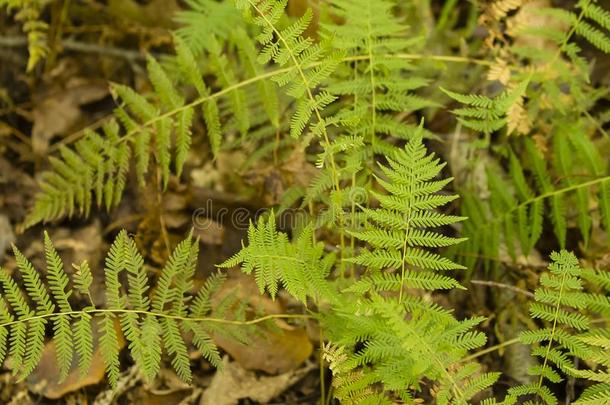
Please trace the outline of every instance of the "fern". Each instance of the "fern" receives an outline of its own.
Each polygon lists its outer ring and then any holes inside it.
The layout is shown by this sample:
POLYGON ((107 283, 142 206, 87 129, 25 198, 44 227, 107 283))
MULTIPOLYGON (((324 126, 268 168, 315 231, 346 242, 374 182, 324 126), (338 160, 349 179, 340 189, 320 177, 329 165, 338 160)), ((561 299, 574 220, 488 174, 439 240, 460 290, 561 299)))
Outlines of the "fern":
POLYGON ((508 134, 512 133, 517 125, 515 120, 529 120, 529 117, 525 116, 521 113, 515 116, 515 107, 519 108, 521 102, 528 84, 528 80, 524 80, 509 91, 504 92, 494 99, 479 95, 464 95, 456 93, 443 89, 444 92, 453 99, 467 106, 453 111, 460 123, 467 127, 477 131, 489 134, 502 128, 508 125, 508 134))
POLYGON ((542 364, 531 367, 529 373, 538 377, 538 382, 511 388, 508 393, 509 397, 515 400, 519 397, 530 394, 537 395, 545 404, 557 404, 558 400, 549 388, 544 384, 545 380, 555 383, 562 381, 562 376, 558 370, 568 374, 575 366, 568 356, 576 356, 584 359, 589 358, 590 352, 586 346, 573 332, 586 331, 591 324, 587 317, 579 312, 586 304, 586 300, 582 291, 581 269, 576 258, 572 253, 563 250, 551 254, 552 263, 548 266, 549 272, 543 274, 540 279, 540 286, 536 291, 535 298, 536 302, 529 307, 532 318, 549 322, 550 326, 536 331, 526 331, 521 334, 520 339, 523 343, 533 345, 538 343, 542 346, 532 348, 532 355, 541 358, 542 364))
POLYGON ((327 29, 336 47, 346 54, 349 63, 341 73, 340 80, 329 87, 329 91, 339 96, 353 96, 353 110, 342 114, 354 114, 360 118, 355 121, 351 132, 356 136, 363 137, 380 154, 391 148, 383 143, 382 135, 404 138, 408 138, 412 132, 412 126, 393 117, 398 112, 408 112, 436 105, 430 101, 416 96, 409 92, 425 86, 429 80, 416 74, 416 69, 408 61, 392 58, 393 55, 421 48, 422 38, 407 39, 407 26, 393 15, 394 1, 380 1, 373 3, 363 0, 333 1, 335 7, 333 12, 345 22, 341 24, 328 25, 327 29))
POLYGON ((347 403, 393 403, 393 397, 412 402, 420 388, 419 383, 424 377, 438 383, 436 403, 465 403, 473 396, 494 383, 499 373, 479 374, 480 368, 474 363, 458 364, 466 351, 483 345, 486 339, 483 333, 468 331, 483 319, 475 318, 458 322, 449 314, 413 297, 407 297, 402 304, 395 300, 383 298, 373 292, 370 299, 354 299, 346 297, 336 306, 336 312, 322 315, 322 324, 328 332, 332 347, 343 352, 342 358, 330 362, 338 398, 347 403))
POLYGON ((434 210, 452 200, 456 196, 436 194, 452 179, 434 180, 444 166, 432 154, 428 155, 422 142, 420 130, 403 149, 397 148, 388 160, 389 166, 380 166, 385 178, 377 181, 389 194, 372 193, 380 203, 380 208, 374 209, 363 208, 369 226, 362 231, 349 233, 371 246, 373 250, 366 250, 348 261, 367 267, 372 272, 345 289, 330 313, 320 314, 322 324, 327 332, 334 351, 343 352, 341 357, 329 353, 338 398, 347 403, 392 403, 394 397, 411 402, 422 378, 427 378, 439 384, 434 394, 438 403, 465 403, 476 394, 494 383, 499 373, 479 374, 480 368, 475 364, 457 364, 464 353, 485 343, 485 335, 468 330, 483 320, 475 318, 458 322, 446 311, 417 297, 404 294, 404 288, 441 289, 461 288, 453 278, 432 271, 458 269, 462 267, 427 249, 459 243, 461 239, 446 236, 426 229, 456 223, 464 218, 439 213, 434 210), (399 291, 397 298, 384 298, 380 295, 388 291, 399 291), (400 269, 400 273, 381 272, 386 269, 400 269))
POLYGON ((331 94, 323 90, 315 93, 317 87, 335 68, 337 61, 325 55, 326 51, 322 45, 314 43, 312 39, 301 36, 311 21, 312 13, 310 9, 295 22, 283 29, 278 28, 280 19, 283 14, 287 1, 270 1, 237 0, 236 4, 237 8, 244 10, 253 15, 252 22, 261 28, 261 32, 256 38, 263 47, 258 57, 259 63, 266 63, 272 61, 281 66, 291 66, 295 68, 273 77, 273 80, 281 86, 287 86, 287 94, 297 99, 297 107, 291 121, 291 135, 295 137, 299 136, 313 116, 315 119, 310 128, 315 135, 321 136, 326 133, 326 123, 322 116, 322 110, 336 99, 331 94), (305 72, 303 67, 314 63, 319 65, 305 72))
POLYGON ((322 242, 313 243, 313 225, 308 225, 294 241, 290 242, 286 234, 277 231, 273 212, 267 220, 263 217, 259 218, 257 225, 251 224, 248 231, 248 246, 243 248, 235 255, 218 266, 225 269, 242 263, 242 270, 247 274, 254 272, 254 277, 261 293, 267 289, 273 298, 277 295, 281 283, 290 294, 305 304, 308 297, 312 297, 317 301, 321 298, 330 298, 332 294, 327 283, 326 279, 335 260, 334 255, 324 253, 324 246, 322 242))
POLYGON ((577 377, 591 381, 596 383, 585 390, 574 404, 585 405, 607 403, 610 399, 610 374, 608 370, 610 363, 610 359, 608 352, 610 349, 610 335, 608 329, 601 329, 603 330, 592 331, 585 335, 579 338, 588 348, 591 353, 589 359, 598 365, 599 369, 595 370, 584 370, 570 369, 569 372, 577 377))
POLYGON ((47 36, 48 24, 41 19, 41 13, 49 0, 0 0, 0 7, 5 8, 9 11, 15 11, 15 19, 23 23, 23 30, 27 35, 29 56, 27 64, 27 72, 31 72, 37 66, 39 62, 45 58, 48 52, 47 36))
POLYGON ((464 235, 470 239, 455 250, 462 256, 464 264, 470 267, 474 265, 476 254, 483 256, 485 265, 490 268, 494 259, 496 266, 502 244, 514 261, 519 253, 527 256, 536 245, 543 231, 543 218, 548 218, 553 226, 553 231, 560 246, 565 246, 568 228, 577 227, 586 246, 590 239, 595 211, 590 209, 592 201, 597 201, 597 211, 602 219, 601 224, 604 229, 610 229, 605 219, 608 215, 609 198, 608 189, 609 179, 601 156, 593 143, 583 136, 578 126, 566 125, 555 134, 554 161, 546 161, 531 140, 524 140, 525 156, 519 159, 514 151, 510 153, 508 161, 509 171, 507 180, 495 167, 487 170, 487 179, 490 196, 488 203, 478 199, 470 192, 465 192, 465 201, 462 207, 462 214, 469 217, 464 227, 464 235), (535 181, 526 181, 532 177, 535 181))
MULTIPOLYGON (((384 284, 399 292, 401 298, 405 287, 425 286, 451 288, 459 287, 459 284, 446 275, 432 275, 431 271, 461 269, 461 266, 427 249, 458 244, 462 239, 446 236, 426 229, 455 223, 466 218, 446 215, 434 211, 440 207, 457 198, 457 196, 436 194, 453 179, 433 180, 440 172, 444 166, 433 154, 427 155, 420 135, 408 142, 404 149, 396 151, 392 158, 388 158, 389 166, 379 166, 387 179, 378 178, 379 184, 391 194, 384 195, 373 192, 374 197, 380 202, 381 207, 376 209, 363 209, 369 221, 369 228, 359 232, 350 232, 351 235, 371 245, 372 250, 363 252, 348 261, 367 267, 375 272, 390 268, 400 271, 400 278, 384 284)), ((382 281, 378 277, 373 280, 382 281)))
MULTIPOLYGON (((25 295, 5 269, 0 269, 0 281, 4 292, 0 298, 0 358, 10 355, 14 372, 23 380, 38 366, 44 348, 46 325, 52 322, 52 333, 55 346, 60 379, 64 379, 71 370, 73 357, 77 356, 80 376, 88 374, 93 356, 93 336, 94 322, 98 324, 101 332, 99 343, 110 384, 115 387, 121 372, 119 334, 125 335, 132 358, 148 379, 153 379, 161 368, 161 348, 171 356, 171 362, 179 377, 188 382, 191 378, 187 345, 182 334, 189 331, 194 333, 193 342, 205 358, 216 366, 221 365, 219 353, 211 338, 211 332, 217 333, 213 323, 223 324, 225 320, 211 317, 211 295, 223 281, 223 276, 213 276, 190 305, 192 283, 199 242, 189 237, 176 248, 163 270, 155 288, 153 298, 149 302, 150 283, 143 267, 144 262, 133 241, 125 231, 121 231, 112 245, 106 260, 105 277, 106 307, 97 307, 91 302, 79 309, 72 307, 72 291, 69 287, 69 280, 62 261, 45 233, 46 281, 15 246, 14 253, 25 284, 25 295), (127 285, 122 284, 122 273, 126 273, 127 285), (35 306, 30 305, 28 297, 35 306)), ((84 261, 73 276, 74 287, 90 300, 89 288, 93 280, 88 264, 84 261)))
MULTIPOLYGON (((170 72, 152 57, 148 58, 148 75, 154 90, 151 95, 142 95, 127 86, 116 84, 112 86, 113 94, 123 103, 115 110, 114 117, 104 126, 102 134, 87 130, 84 138, 78 141, 72 149, 62 145, 59 157, 50 157, 51 170, 43 173, 33 209, 23 225, 27 228, 41 221, 50 221, 73 215, 88 216, 94 203, 100 208, 113 209, 120 203, 127 181, 133 156, 135 171, 141 186, 145 185, 152 159, 160 169, 162 185, 166 188, 172 172, 180 176, 190 147, 196 108, 201 107, 213 154, 219 153, 224 129, 228 131, 232 125, 231 121, 223 124, 218 99, 224 96, 229 97, 231 110, 243 135, 249 128, 249 105, 257 99, 248 101, 242 88, 250 83, 263 82, 259 87, 261 96, 271 101, 266 102, 267 112, 273 121, 278 122, 277 102, 273 101, 274 91, 262 72, 254 68, 250 71, 259 75, 255 78, 239 82, 221 51, 221 44, 212 36, 208 42, 208 55, 212 62, 209 66, 211 73, 217 77, 221 90, 213 92, 203 80, 203 75, 209 73, 201 67, 189 47, 179 36, 174 36, 176 55, 173 61, 181 75, 181 84, 194 87, 199 97, 188 103, 170 72)), ((250 61, 253 46, 250 40, 242 35, 240 39, 243 60, 250 61)))

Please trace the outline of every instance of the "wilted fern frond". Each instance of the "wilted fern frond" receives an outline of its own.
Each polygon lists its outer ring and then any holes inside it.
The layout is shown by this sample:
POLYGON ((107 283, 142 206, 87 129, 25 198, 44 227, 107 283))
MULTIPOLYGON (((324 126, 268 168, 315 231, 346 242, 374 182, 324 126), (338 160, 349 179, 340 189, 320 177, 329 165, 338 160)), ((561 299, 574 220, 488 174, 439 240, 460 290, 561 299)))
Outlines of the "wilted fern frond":
MULTIPOLYGON (((374 197, 380 202, 380 208, 374 209, 363 208, 370 224, 363 231, 349 233, 373 247, 348 260, 377 272, 387 269, 400 270, 400 278, 386 275, 377 276, 363 283, 380 282, 391 290, 398 290, 402 298, 403 289, 408 287, 425 288, 452 288, 459 287, 459 283, 447 276, 433 274, 434 271, 461 269, 461 266, 431 251, 431 248, 450 246, 460 243, 463 239, 446 236, 428 229, 451 224, 466 219, 461 217, 446 215, 435 210, 456 199, 455 195, 438 194, 453 179, 434 180, 445 165, 432 154, 428 154, 420 134, 408 142, 404 149, 397 149, 393 156, 388 158, 389 166, 380 166, 385 178, 378 178, 379 184, 387 191, 388 195, 372 192, 374 197), (381 279, 387 277, 393 279, 388 283, 381 279)), ((352 287, 358 289, 362 282, 352 287)))
POLYGON ((289 293, 305 304, 308 296, 317 301, 321 298, 330 299, 332 294, 327 279, 335 259, 334 254, 325 254, 323 242, 313 243, 313 224, 308 225, 292 242, 285 233, 276 231, 275 217, 272 212, 267 219, 260 217, 256 225, 251 222, 248 232, 248 246, 242 248, 237 254, 218 266, 226 268, 242 264, 242 270, 247 274, 253 273, 261 294, 267 289, 273 298, 277 295, 281 283, 289 293))
POLYGON ((488 203, 477 197, 480 191, 463 192, 462 214, 470 219, 464 223, 463 234, 469 238, 467 242, 457 247, 458 255, 462 256, 460 261, 468 267, 473 267, 479 254, 486 267, 495 266, 503 245, 513 260, 520 254, 527 256, 535 246, 543 232, 544 217, 549 219, 560 246, 565 246, 568 228, 578 228, 584 244, 588 244, 597 213, 603 230, 610 231, 610 179, 602 157, 593 142, 589 141, 578 125, 566 123, 554 132, 553 160, 546 160, 530 139, 524 139, 524 151, 521 158, 511 151, 509 155, 509 171, 507 180, 497 169, 490 167, 487 171, 487 179, 490 196, 488 203), (591 206, 597 206, 597 210, 592 210, 591 206))
POLYGON ((547 322, 549 326, 541 329, 522 332, 520 339, 525 344, 535 345, 532 350, 532 355, 540 358, 542 363, 530 368, 529 373, 539 377, 537 382, 513 388, 508 391, 509 397, 517 398, 526 395, 536 395, 545 403, 550 405, 558 403, 555 395, 545 384, 545 380, 554 383, 562 381, 562 374, 570 373, 575 368, 574 363, 570 357, 575 356, 585 359, 589 358, 590 352, 584 343, 574 332, 584 332, 590 327, 590 320, 580 312, 586 305, 585 293, 582 291, 581 270, 577 258, 571 253, 563 250, 551 254, 552 263, 548 266, 549 272, 543 273, 540 279, 540 286, 535 293, 535 302, 530 307, 530 314, 532 318, 547 322))
POLYGON ((23 23, 23 31, 27 34, 27 38, 29 55, 27 66, 27 71, 30 72, 36 67, 39 62, 45 58, 48 52, 47 36, 48 24, 41 19, 41 13, 49 0, 0 0, 0 8, 5 8, 10 12, 14 11, 16 20, 23 23))
MULTIPOLYGON (((114 387, 120 374, 120 355, 119 335, 124 334, 132 358, 148 379, 153 379, 160 369, 162 347, 171 358, 171 362, 179 377, 188 382, 191 378, 187 346, 183 334, 193 332, 193 343, 214 366, 219 366, 221 362, 218 351, 210 336, 220 328, 213 323, 232 325, 230 320, 209 317, 212 312, 211 296, 224 280, 224 276, 216 275, 211 277, 192 303, 192 283, 198 250, 198 242, 189 237, 176 248, 163 270, 150 299, 151 284, 143 266, 144 262, 133 240, 122 230, 112 245, 106 260, 105 281, 106 302, 104 306, 96 306, 89 302, 79 309, 79 302, 72 299, 69 277, 60 258, 47 235, 45 234, 46 281, 15 246, 14 255, 26 289, 21 290, 11 275, 4 269, 0 269, 0 282, 4 291, 0 298, 0 362, 9 354, 14 373, 22 379, 28 376, 40 362, 44 346, 47 325, 51 325, 60 379, 64 379, 71 369, 73 356, 77 357, 81 376, 88 374, 93 356, 93 322, 98 323, 101 333, 99 343, 109 381, 114 387), (123 273, 128 284, 123 285, 123 273)), ((72 277, 74 287, 90 300, 89 286, 93 280, 88 265, 84 263, 76 267, 78 271, 72 277)))

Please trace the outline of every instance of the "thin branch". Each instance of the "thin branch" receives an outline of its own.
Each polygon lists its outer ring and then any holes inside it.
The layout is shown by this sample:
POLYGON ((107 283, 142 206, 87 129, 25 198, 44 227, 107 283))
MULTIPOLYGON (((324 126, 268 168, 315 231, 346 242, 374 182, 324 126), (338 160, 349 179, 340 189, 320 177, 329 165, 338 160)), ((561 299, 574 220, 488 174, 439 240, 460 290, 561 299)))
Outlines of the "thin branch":
POLYGON ((535 296, 534 294, 524 289, 514 286, 507 284, 502 283, 493 281, 481 280, 471 280, 470 282, 473 284, 482 285, 501 288, 511 290, 518 293, 525 295, 533 299, 535 296))
POLYGON ((40 319, 44 319, 59 316, 68 316, 70 317, 84 314, 85 313, 90 315, 111 313, 112 314, 119 314, 126 313, 170 319, 178 321, 199 322, 206 322, 237 325, 252 325, 275 319, 311 319, 312 315, 300 314, 273 314, 245 321, 233 320, 220 318, 204 317, 193 317, 173 315, 150 311, 126 309, 84 309, 79 311, 57 312, 46 314, 38 315, 9 322, 1 323, 0 327, 7 327, 16 324, 40 319))
MULTIPOLYGON (((63 50, 86 53, 92 53, 117 57, 131 61, 145 61, 146 57, 142 52, 129 49, 105 46, 68 39, 62 39, 59 43, 63 50)), ((0 47, 8 48, 21 47, 27 47, 28 43, 27 37, 23 36, 0 36, 0 47)), ((154 54, 155 57, 165 56, 162 54, 154 54)))

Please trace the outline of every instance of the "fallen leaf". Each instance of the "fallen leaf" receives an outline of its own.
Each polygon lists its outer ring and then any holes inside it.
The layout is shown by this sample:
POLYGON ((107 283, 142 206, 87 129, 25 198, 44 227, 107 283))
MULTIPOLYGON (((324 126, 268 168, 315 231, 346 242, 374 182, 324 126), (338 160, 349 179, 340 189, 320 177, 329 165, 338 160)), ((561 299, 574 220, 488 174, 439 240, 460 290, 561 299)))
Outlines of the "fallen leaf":
POLYGON ((244 369, 241 365, 236 362, 229 362, 227 357, 225 356, 222 369, 218 371, 212 379, 209 387, 203 393, 199 405, 231 405, 238 404, 239 400, 247 398, 260 403, 267 403, 298 381, 308 372, 316 366, 312 365, 300 369, 275 376, 257 376, 255 372, 244 369))
MULTIPOLYGON (((260 370, 272 374, 283 373, 297 368, 313 353, 313 347, 305 328, 292 326, 281 320, 275 320, 277 329, 268 331, 263 336, 257 335, 250 336, 247 345, 219 336, 214 336, 215 343, 221 348, 232 356, 243 367, 250 370, 260 370)), ((239 302, 248 301, 252 307, 260 309, 266 314, 276 314, 284 312, 280 300, 272 300, 266 296, 260 294, 253 278, 239 273, 230 273, 230 277, 212 299, 213 306, 218 303, 221 299, 229 294, 233 294, 239 302)))
POLYGON ((104 97, 108 94, 108 89, 106 85, 99 82, 86 82, 81 79, 76 78, 69 81, 64 89, 62 89, 58 92, 52 92, 47 96, 35 103, 35 107, 32 113, 33 120, 32 135, 32 148, 35 153, 40 156, 44 155, 48 148, 50 140, 55 136, 63 134, 71 129, 78 121, 81 115, 80 106, 100 99, 104 97))
MULTIPOLYGON (((89 372, 86 376, 81 378, 77 365, 78 359, 76 353, 73 359, 72 368, 65 380, 59 384, 59 374, 57 368, 57 363, 55 345, 53 341, 48 342, 45 346, 41 360, 37 368, 27 379, 27 384, 31 392, 38 394, 50 399, 59 399, 68 393, 76 391, 84 387, 100 383, 104 379, 105 369, 103 358, 98 345, 99 331, 94 321, 93 327, 94 339, 94 350, 91 366, 89 372)), ((125 344, 118 321, 115 324, 119 338, 119 347, 122 348, 125 344)))
POLYGON ((216 344, 233 357, 240 365, 249 370, 260 370, 272 374, 283 373, 296 368, 309 358, 313 351, 313 347, 304 328, 298 328, 283 324, 280 331, 267 331, 264 336, 252 336, 245 345, 235 341, 216 336, 215 340, 216 344))

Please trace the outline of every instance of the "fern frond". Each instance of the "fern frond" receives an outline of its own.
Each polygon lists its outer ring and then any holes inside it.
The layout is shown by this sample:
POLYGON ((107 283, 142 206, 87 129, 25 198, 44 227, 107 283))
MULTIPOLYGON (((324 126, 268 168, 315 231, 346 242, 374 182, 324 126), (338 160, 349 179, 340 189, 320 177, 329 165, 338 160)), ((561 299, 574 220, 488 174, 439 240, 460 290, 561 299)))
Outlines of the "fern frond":
POLYGON ((94 201, 99 208, 113 209, 121 202, 133 156, 135 169, 140 185, 145 185, 152 161, 161 169, 163 187, 167 187, 172 172, 180 177, 191 144, 192 128, 197 118, 196 107, 200 106, 213 154, 217 155, 221 147, 223 131, 231 131, 235 122, 243 135, 249 130, 253 106, 258 104, 258 99, 248 100, 243 88, 250 84, 258 84, 262 97, 271 100, 267 105, 270 118, 277 123, 277 107, 273 101, 274 89, 269 79, 280 74, 267 74, 255 68, 251 60, 254 46, 251 38, 241 35, 239 39, 241 52, 239 57, 249 64, 254 77, 241 80, 223 53, 223 44, 211 36, 206 48, 211 64, 200 66, 188 45, 177 36, 174 41, 177 56, 172 59, 182 76, 180 80, 175 79, 169 69, 151 57, 148 57, 148 75, 153 87, 153 93, 143 95, 124 85, 112 84, 112 93, 121 103, 110 120, 99 133, 87 130, 84 137, 71 148, 61 147, 59 157, 50 157, 51 169, 41 176, 40 191, 36 197, 34 207, 24 222, 26 228, 38 223, 75 215, 88 216, 94 201), (198 97, 189 103, 178 83, 196 87, 198 97), (220 116, 224 113, 219 106, 219 100, 229 99, 232 120, 220 116), (202 77, 210 75, 219 82, 213 86, 221 88, 213 94, 202 77))
POLYGON ((322 243, 313 243, 313 225, 309 224, 296 239, 290 242, 286 234, 276 230, 275 217, 272 212, 267 220, 262 216, 256 225, 251 222, 248 232, 248 246, 243 248, 234 256, 217 267, 226 268, 241 264, 243 271, 247 274, 253 273, 261 294, 268 290, 273 299, 277 294, 281 283, 291 295, 305 303, 308 296, 317 299, 321 297, 329 298, 330 290, 326 279, 333 261, 324 251, 322 243))
POLYGON ((43 0, 0 0, 0 7, 6 8, 8 12, 15 12, 15 20, 19 21, 23 23, 22 29, 27 36, 27 42, 29 55, 27 63, 27 72, 32 72, 37 65, 46 57, 49 51, 47 32, 50 26, 41 17, 47 2, 43 0))
MULTIPOLYGON (((151 381, 158 373, 161 365, 162 347, 172 358, 172 363, 178 375, 186 381, 190 381, 191 377, 187 345, 181 332, 193 332, 193 342, 205 358, 217 366, 221 363, 218 351, 211 338, 209 322, 223 322, 208 315, 212 312, 211 296, 224 280, 224 275, 211 277, 192 303, 191 290, 198 252, 198 242, 189 237, 177 246, 162 272, 156 286, 152 289, 144 267, 144 261, 137 249, 135 241, 129 237, 126 231, 121 231, 111 246, 105 262, 105 284, 106 300, 105 307, 94 307, 89 289, 94 280, 86 260, 80 265, 72 278, 76 289, 91 301, 82 309, 75 309, 70 303, 71 292, 68 288, 69 280, 62 261, 46 232, 44 240, 45 256, 47 264, 46 281, 41 280, 40 274, 15 246, 14 251, 28 296, 36 306, 34 310, 15 281, 4 269, 0 269, 0 279, 4 292, 0 297, 0 358, 4 359, 8 352, 12 360, 13 372, 23 380, 39 365, 44 348, 46 324, 51 323, 60 381, 68 376, 76 355, 80 375, 84 376, 89 372, 94 354, 94 322, 98 323, 100 351, 110 384, 116 386, 120 373, 120 335, 125 336, 131 356, 146 378, 151 381), (152 303, 148 296, 150 289, 154 290, 152 303)), ((244 321, 244 316, 238 314, 237 319, 244 321)))
POLYGON ((550 328, 541 329, 535 332, 531 331, 522 334, 521 339, 524 343, 545 342, 544 346, 532 349, 532 354, 542 358, 542 365, 536 365, 530 368, 529 373, 539 376, 537 384, 525 385, 509 389, 509 394, 516 397, 534 393, 547 404, 557 403, 556 397, 544 384, 544 380, 557 383, 562 379, 558 372, 552 368, 551 363, 566 373, 573 366, 566 356, 572 354, 582 356, 584 351, 586 357, 587 351, 580 342, 581 349, 577 350, 569 342, 575 340, 571 335, 571 330, 587 330, 590 322, 586 316, 575 311, 582 309, 581 305, 573 305, 576 299, 565 299, 571 294, 576 296, 580 295, 581 301, 584 296, 580 279, 582 272, 577 259, 572 253, 563 250, 551 254, 552 263, 548 267, 549 272, 544 274, 541 278, 541 287, 536 290, 536 302, 530 306, 530 315, 534 318, 543 319, 551 324, 550 328))
MULTIPOLYGON (((463 241, 463 239, 447 237, 425 229, 460 219, 435 212, 435 210, 456 197, 436 194, 452 179, 437 181, 433 180, 440 172, 444 165, 432 155, 428 155, 422 142, 421 134, 406 145, 404 149, 398 149, 388 161, 389 165, 380 167, 387 179, 378 179, 379 183, 390 195, 374 194, 381 204, 380 208, 373 210, 365 210, 370 221, 368 228, 358 232, 349 232, 352 236, 369 244, 373 249, 348 260, 354 263, 366 266, 374 270, 380 270, 384 268, 400 268, 402 284, 409 284, 408 278, 416 286, 458 286, 457 282, 451 283, 449 277, 444 276, 434 279, 433 273, 424 273, 417 277, 417 268, 424 270, 451 270, 463 267, 426 249, 433 247, 454 245, 463 241), (406 267, 411 266, 413 271, 406 267)), ((401 298, 403 288, 398 288, 401 298)))

